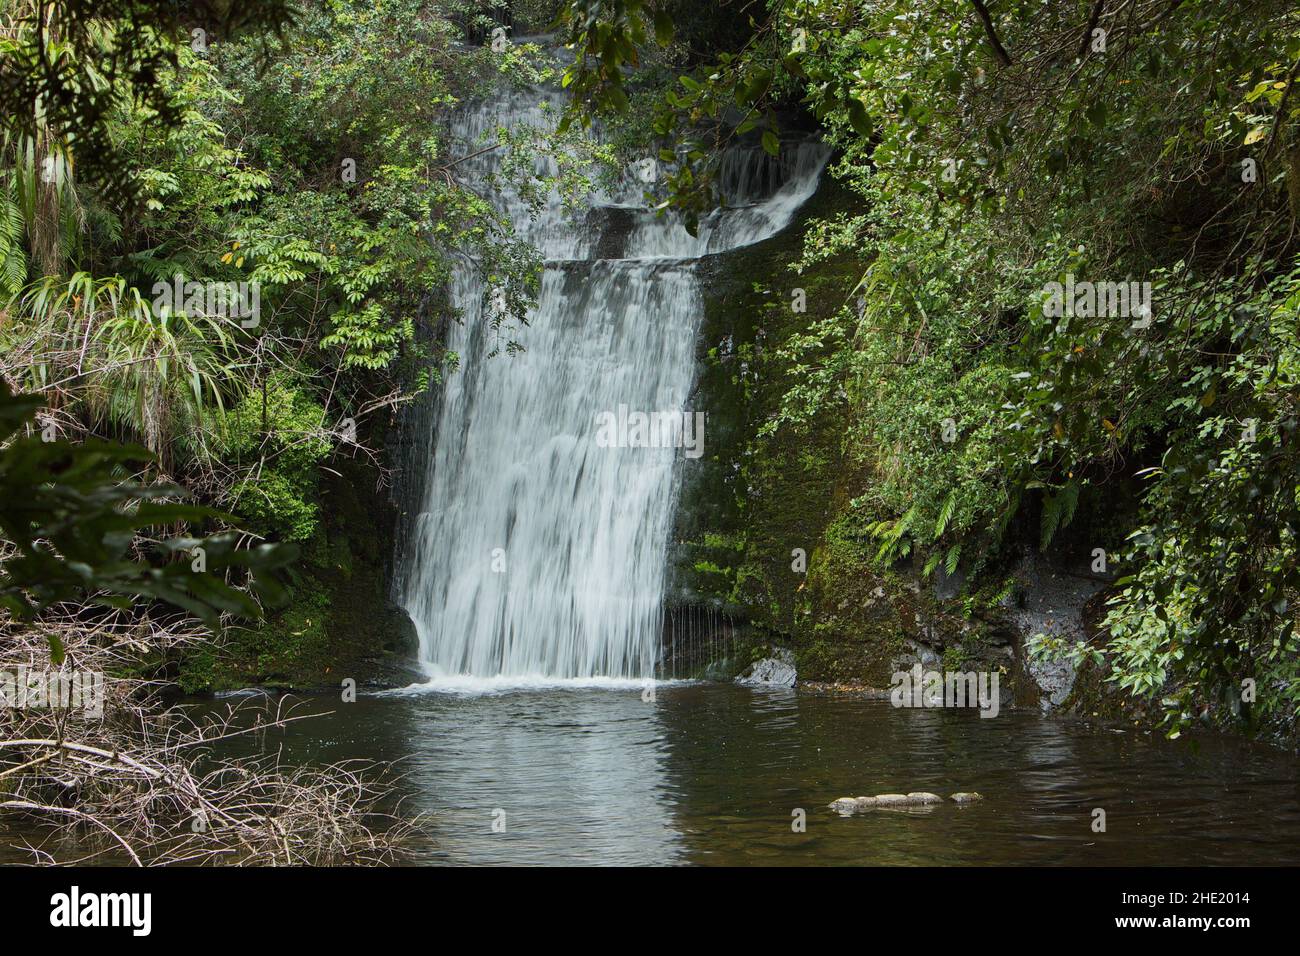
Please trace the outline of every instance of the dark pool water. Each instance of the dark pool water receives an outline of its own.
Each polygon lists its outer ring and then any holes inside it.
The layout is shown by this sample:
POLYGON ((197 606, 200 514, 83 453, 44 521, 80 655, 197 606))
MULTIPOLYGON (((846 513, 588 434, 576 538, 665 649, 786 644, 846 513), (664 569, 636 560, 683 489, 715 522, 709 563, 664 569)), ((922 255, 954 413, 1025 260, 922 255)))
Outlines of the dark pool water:
MULTIPOLYGON (((295 724, 266 738, 294 761, 333 761, 357 757, 401 759, 412 806, 430 814, 415 853, 419 863, 506 864, 1195 865, 1300 864, 1300 766, 1292 755, 1226 737, 1172 741, 1132 730, 1099 729, 1010 709, 989 720, 970 712, 893 709, 887 702, 712 684, 660 685, 652 702, 637 689, 540 689, 473 696, 427 693, 366 698, 347 705, 327 698, 310 698, 302 707, 335 713, 295 724), (920 811, 876 810, 845 819, 826 807, 836 797, 911 790, 980 791, 987 799, 969 808, 948 804, 920 811), (1092 831, 1094 808, 1106 810, 1106 832, 1092 831), (806 832, 793 832, 793 813, 806 810, 806 832)), ((254 738, 244 736, 227 745, 246 748, 254 738)))

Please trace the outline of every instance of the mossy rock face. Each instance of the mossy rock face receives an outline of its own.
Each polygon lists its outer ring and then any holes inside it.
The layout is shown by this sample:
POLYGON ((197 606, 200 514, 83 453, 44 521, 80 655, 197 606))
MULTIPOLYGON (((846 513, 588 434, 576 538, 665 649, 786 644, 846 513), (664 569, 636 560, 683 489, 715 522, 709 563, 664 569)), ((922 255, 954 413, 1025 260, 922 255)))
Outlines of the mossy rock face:
POLYGON ((256 685, 307 689, 335 689, 349 677, 362 686, 400 686, 419 678, 415 663, 417 640, 410 618, 389 597, 396 512, 383 490, 376 487, 378 471, 362 461, 346 459, 334 462, 321 483, 320 526, 290 574, 290 602, 256 626, 230 627, 219 644, 188 657, 180 664, 179 683, 187 691, 216 691, 256 685))
POLYGON ((669 595, 672 608, 716 608, 752 624, 754 648, 770 641, 794 646, 800 681, 848 681, 888 686, 891 662, 912 634, 892 584, 870 569, 868 545, 832 530, 837 517, 866 481, 842 448, 848 421, 847 407, 834 408, 798 429, 785 427, 760 438, 760 429, 776 412, 791 380, 791 369, 778 350, 790 337, 838 311, 860 276, 862 263, 851 255, 820 263, 797 275, 788 266, 799 259, 805 219, 850 207, 853 200, 828 177, 791 227, 766 241, 708 259, 701 265, 704 315, 698 344, 699 372, 691 408, 706 412, 705 456, 686 464, 672 552, 669 595))
MULTIPOLYGON (((828 416, 805 435, 783 431, 756 443, 759 428, 776 409, 786 386, 785 371, 775 349, 809 322, 839 306, 839 289, 858 266, 846 260, 797 276, 786 267, 799 256, 803 221, 798 221, 767 241, 707 259, 700 265, 704 315, 698 342, 699 375, 690 406, 706 413, 705 456, 685 463, 671 559, 669 594, 671 605, 728 609, 761 628, 789 637, 794 631, 806 583, 806 556, 814 550, 833 514, 832 501, 841 472, 843 419, 828 416), (804 288, 808 312, 792 311, 790 288, 804 288)), ((839 188, 825 182, 803 215, 830 210, 839 188)))
POLYGON ((838 536, 833 526, 825 531, 823 540, 811 558, 806 588, 807 602, 795 632, 801 679, 807 681, 864 683, 873 687, 888 687, 895 662, 916 635, 909 616, 910 609, 896 581, 870 570, 870 550, 858 542, 838 536))

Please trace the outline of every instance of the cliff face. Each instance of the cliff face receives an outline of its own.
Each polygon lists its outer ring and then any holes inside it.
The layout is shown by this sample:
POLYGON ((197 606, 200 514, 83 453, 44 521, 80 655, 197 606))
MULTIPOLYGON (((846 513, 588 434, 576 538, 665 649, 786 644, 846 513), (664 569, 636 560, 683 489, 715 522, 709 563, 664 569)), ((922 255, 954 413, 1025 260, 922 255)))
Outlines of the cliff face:
MULTIPOLYGON (((854 210, 854 199, 827 177, 796 223, 764 243, 712 258, 705 287, 705 317, 698 347, 700 371, 690 407, 707 412, 705 455, 684 465, 670 576, 667 638, 674 660, 694 659, 697 673, 724 652, 737 670, 780 644, 793 647, 800 682, 888 689, 893 673, 920 663, 925 669, 999 671, 1004 697, 1026 706, 1069 710, 1079 703, 1073 668, 1063 665, 1047 669, 1029 663, 1023 643, 1039 631, 1085 638, 1106 579, 1090 573, 1086 558, 1066 537, 1046 556, 1025 542, 1011 544, 996 572, 971 584, 959 573, 926 578, 908 561, 884 570, 872 564, 878 545, 854 517, 851 501, 868 490, 876 461, 871 450, 848 445, 850 409, 839 403, 798 429, 784 424, 771 435, 761 433, 788 390, 816 369, 796 369, 780 348, 794 335, 805 335, 845 304, 864 266, 855 256, 832 259, 795 272, 807 219, 854 210), (680 647, 683 633, 716 649, 707 653, 680 647), (798 288, 803 312, 793 308, 798 288)), ((1097 682, 1092 681, 1087 706, 1097 707, 1097 682)))

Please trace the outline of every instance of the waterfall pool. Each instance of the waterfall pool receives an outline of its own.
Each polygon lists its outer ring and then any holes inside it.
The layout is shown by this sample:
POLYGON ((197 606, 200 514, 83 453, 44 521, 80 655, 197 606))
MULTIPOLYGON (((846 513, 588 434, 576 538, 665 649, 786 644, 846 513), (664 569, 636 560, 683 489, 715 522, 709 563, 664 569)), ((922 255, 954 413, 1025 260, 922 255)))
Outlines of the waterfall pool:
POLYGON ((1090 726, 1005 708, 995 720, 949 709, 894 709, 887 701, 710 683, 660 683, 650 697, 636 681, 607 686, 588 681, 491 690, 482 685, 367 696, 347 705, 326 697, 306 698, 299 711, 333 711, 265 736, 234 738, 222 744, 232 754, 259 747, 281 747, 290 762, 321 762, 366 757, 400 760, 409 810, 429 813, 412 862, 434 864, 1220 865, 1300 863, 1300 769, 1288 753, 1213 734, 1175 741, 1127 728, 1090 726), (980 791, 982 803, 874 811, 842 818, 826 806, 837 797, 913 791, 980 791), (1093 832, 1096 808, 1106 810, 1106 832, 1093 832), (806 830, 796 833, 798 810, 806 812, 806 830))

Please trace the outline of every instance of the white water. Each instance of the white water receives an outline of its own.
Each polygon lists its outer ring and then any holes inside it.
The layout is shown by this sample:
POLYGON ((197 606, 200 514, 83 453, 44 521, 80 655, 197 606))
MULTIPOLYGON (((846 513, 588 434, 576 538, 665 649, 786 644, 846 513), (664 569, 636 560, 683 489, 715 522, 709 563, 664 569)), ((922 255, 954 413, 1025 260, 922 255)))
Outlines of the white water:
MULTIPOLYGON (((428 423, 430 450, 421 501, 415 505, 399 564, 399 594, 419 633, 420 657, 434 688, 460 691, 608 680, 619 683, 653 677, 661 640, 666 553, 675 505, 675 467, 682 449, 598 447, 597 416, 604 411, 683 411, 694 379, 695 340, 702 311, 694 263, 700 256, 753 243, 780 231, 814 190, 828 151, 818 143, 791 144, 779 162, 756 149, 731 151, 724 160, 720 183, 730 208, 703 221, 697 237, 643 208, 640 184, 629 185, 617 202, 592 196, 590 204, 616 207, 633 220, 620 259, 592 259, 601 237, 552 202, 534 219, 525 203, 508 191, 492 196, 513 220, 517 234, 538 248, 547 261, 537 304, 519 337, 524 353, 488 355, 501 344, 492 329, 482 279, 468 263, 454 275, 451 300, 464 319, 449 332, 448 347, 460 355, 461 371, 449 374, 428 423)), ((561 108, 558 91, 514 91, 464 112, 452 130, 467 154, 483 145, 483 136, 500 125, 547 123, 561 108)), ((500 149, 457 167, 461 176, 481 183, 501 161, 500 149)))

